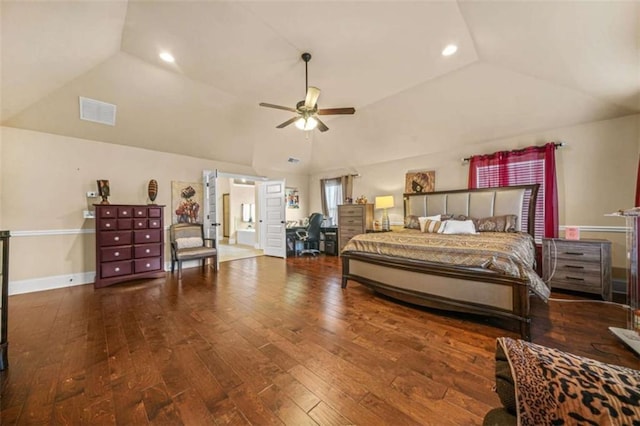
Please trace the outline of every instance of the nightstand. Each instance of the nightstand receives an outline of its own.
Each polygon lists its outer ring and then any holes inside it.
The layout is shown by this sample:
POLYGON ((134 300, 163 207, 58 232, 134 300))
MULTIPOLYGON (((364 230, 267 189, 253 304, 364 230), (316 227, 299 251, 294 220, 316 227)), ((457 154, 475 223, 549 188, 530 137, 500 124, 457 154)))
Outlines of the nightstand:
POLYGON ((611 241, 599 239, 568 240, 564 239, 543 239, 542 249, 543 269, 543 279, 548 282, 552 289, 558 288, 602 295, 603 300, 611 301, 611 241))

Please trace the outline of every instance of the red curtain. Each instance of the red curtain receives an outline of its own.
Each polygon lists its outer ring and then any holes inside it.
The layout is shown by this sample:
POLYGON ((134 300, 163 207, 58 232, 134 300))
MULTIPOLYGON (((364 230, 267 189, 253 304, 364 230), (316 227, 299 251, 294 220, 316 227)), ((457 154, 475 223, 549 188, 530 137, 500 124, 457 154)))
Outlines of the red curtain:
POLYGON ((635 198, 635 202, 634 206, 636 207, 640 207, 640 159, 639 162, 637 174, 636 191, 635 198))
POLYGON ((544 237, 551 238, 558 238, 558 209, 557 186, 555 168, 555 143, 551 142, 541 146, 533 146, 521 150, 507 151, 502 151, 487 155, 472 156, 470 160, 469 181, 469 188, 506 186, 537 183, 541 183, 541 191, 544 191, 544 237), (544 160, 544 169, 536 168, 532 169, 525 166, 533 160, 544 160), (479 169, 483 169, 484 173, 479 173, 479 169))

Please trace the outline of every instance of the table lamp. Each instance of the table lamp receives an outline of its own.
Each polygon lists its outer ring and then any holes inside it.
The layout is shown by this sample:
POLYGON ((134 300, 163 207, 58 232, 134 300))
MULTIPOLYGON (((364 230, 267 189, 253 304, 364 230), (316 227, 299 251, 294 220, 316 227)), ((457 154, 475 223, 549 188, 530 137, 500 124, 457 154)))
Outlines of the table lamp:
POLYGON ((390 224, 387 209, 394 207, 394 200, 393 196, 376 196, 375 199, 375 209, 383 209, 382 224, 382 231, 390 231, 390 224))

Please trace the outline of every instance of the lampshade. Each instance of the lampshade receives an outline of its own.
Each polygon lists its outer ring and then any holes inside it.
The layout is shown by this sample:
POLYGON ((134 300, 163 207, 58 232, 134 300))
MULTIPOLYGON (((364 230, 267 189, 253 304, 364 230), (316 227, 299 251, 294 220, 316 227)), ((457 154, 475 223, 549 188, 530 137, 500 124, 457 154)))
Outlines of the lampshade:
POLYGON ((311 116, 305 117, 304 116, 296 120, 295 124, 298 129, 307 131, 315 129, 318 123, 316 119, 315 118, 311 116))
POLYGON ((392 196, 378 196, 376 197, 375 198, 375 207, 376 209, 380 209, 393 208, 394 206, 394 197, 392 196))

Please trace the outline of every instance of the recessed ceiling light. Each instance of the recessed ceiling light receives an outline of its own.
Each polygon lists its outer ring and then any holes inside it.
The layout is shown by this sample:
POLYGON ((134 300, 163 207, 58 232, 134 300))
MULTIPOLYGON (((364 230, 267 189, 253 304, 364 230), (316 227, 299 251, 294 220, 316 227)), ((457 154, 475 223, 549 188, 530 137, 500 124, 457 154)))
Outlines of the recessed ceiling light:
POLYGON ((175 62, 175 59, 170 53, 166 52, 161 52, 159 55, 162 60, 166 62, 172 63, 175 62))
POLYGON ((450 56, 456 53, 457 49, 458 49, 457 45, 452 44, 448 44, 442 51, 442 55, 445 56, 450 56))

